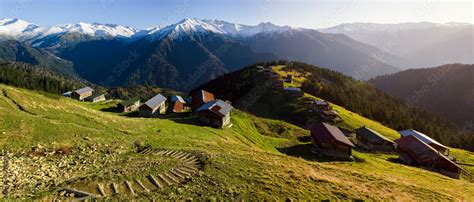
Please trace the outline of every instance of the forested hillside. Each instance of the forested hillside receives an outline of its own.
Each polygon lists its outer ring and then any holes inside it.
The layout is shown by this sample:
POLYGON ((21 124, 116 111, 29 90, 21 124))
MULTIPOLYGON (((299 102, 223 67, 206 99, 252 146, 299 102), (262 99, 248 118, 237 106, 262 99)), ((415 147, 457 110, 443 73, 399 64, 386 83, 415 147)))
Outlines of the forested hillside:
POLYGON ((8 85, 34 90, 39 90, 57 94, 63 93, 82 86, 87 84, 87 82, 71 77, 62 76, 56 73, 40 67, 33 65, 24 63, 1 61, 0 59, 0 82, 8 85))
POLYGON ((451 64, 433 68, 414 69, 408 70, 394 74, 377 77, 369 81, 374 86, 391 95, 405 100, 410 104, 422 107, 456 123, 461 127, 467 130, 474 130, 474 123, 472 123, 474 118, 474 65, 454 64, 451 64))
MULTIPOLYGON (((327 100, 331 102, 344 107, 365 117, 372 119, 397 130, 411 128, 422 131, 450 146, 470 149, 474 150, 474 139, 472 134, 468 134, 461 130, 452 123, 441 118, 434 114, 421 109, 409 106, 402 100, 388 95, 366 83, 355 80, 340 73, 311 65, 302 63, 281 61, 279 62, 257 64, 262 66, 279 65, 286 65, 285 69, 289 71, 291 70, 305 73, 307 75, 302 85, 302 90, 307 93, 327 100)), ((228 99, 234 102, 239 102, 239 99, 243 97, 258 85, 262 85, 261 79, 252 79, 257 65, 252 65, 241 70, 227 74, 203 85, 199 88, 207 89, 219 95, 223 95, 222 99, 228 99)), ((267 97, 268 100, 281 99, 277 96, 273 97, 267 97)), ((270 90, 273 88, 260 88, 264 91, 270 90)), ((271 96, 261 92, 264 96, 271 96)), ((301 116, 291 118, 296 119, 301 116)))

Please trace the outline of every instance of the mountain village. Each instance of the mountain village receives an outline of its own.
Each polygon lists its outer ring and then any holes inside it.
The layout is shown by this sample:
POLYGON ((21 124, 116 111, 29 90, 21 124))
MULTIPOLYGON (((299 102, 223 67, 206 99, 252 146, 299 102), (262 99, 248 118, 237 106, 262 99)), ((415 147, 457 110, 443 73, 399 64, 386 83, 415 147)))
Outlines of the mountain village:
MULTIPOLYGON (((459 180, 462 172, 469 174, 455 163, 456 159, 449 155, 449 148, 426 135, 413 129, 399 131, 400 139, 393 141, 374 130, 364 126, 352 132, 341 129, 331 124, 344 121, 326 100, 315 99, 308 103, 307 107, 321 122, 311 124, 308 128, 311 133, 311 140, 313 147, 310 152, 318 156, 323 156, 341 160, 353 160, 352 149, 362 150, 368 152, 398 153, 401 161, 405 164, 430 170, 459 180)), ((141 104, 140 98, 133 98, 120 102, 116 107, 121 112, 129 112, 138 111, 138 116, 146 118, 160 118, 166 114, 181 113, 187 116, 196 116, 203 125, 224 129, 232 127, 231 118, 231 112, 233 108, 230 102, 216 99, 214 94, 201 89, 190 93, 188 97, 183 97, 179 95, 172 95, 169 99, 160 93, 141 104)), ((272 66, 257 66, 256 70, 262 74, 271 81, 273 88, 284 92, 288 97, 297 98, 304 96, 304 92, 299 88, 294 86, 293 78, 298 76, 288 72, 286 77, 282 78, 280 74, 274 71, 272 66)), ((67 92, 62 95, 79 101, 94 102, 105 101, 105 94, 94 94, 94 90, 88 86, 71 92, 67 92)))

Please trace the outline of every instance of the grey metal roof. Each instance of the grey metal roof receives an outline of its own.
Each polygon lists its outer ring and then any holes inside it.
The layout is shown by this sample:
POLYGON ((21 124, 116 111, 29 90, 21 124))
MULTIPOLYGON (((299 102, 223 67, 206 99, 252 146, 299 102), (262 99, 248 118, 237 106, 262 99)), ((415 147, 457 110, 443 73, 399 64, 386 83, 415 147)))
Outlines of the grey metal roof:
POLYGON ((144 104, 152 109, 154 109, 158 107, 159 105, 167 100, 167 98, 160 94, 159 94, 155 96, 144 103, 144 104))
POLYGON ((173 102, 178 101, 182 103, 186 103, 184 99, 180 96, 179 95, 175 95, 171 97, 171 99, 173 102))
POLYGON ((231 105, 221 100, 216 100, 208 102, 196 109, 197 112, 207 110, 209 110, 220 115, 220 116, 224 116, 228 114, 233 108, 231 105), (213 107, 218 106, 217 110, 213 110, 217 108, 215 108, 213 107))
POLYGON ((94 99, 101 96, 105 96, 105 94, 103 93, 97 93, 99 94, 94 94, 91 96, 87 98, 89 99, 94 99))
POLYGON ((79 94, 83 94, 84 93, 93 91, 93 89, 89 87, 83 87, 85 88, 78 89, 74 91, 75 93, 79 94))
POLYGON ((292 87, 288 87, 283 89, 286 91, 295 91, 299 92, 302 90, 299 88, 292 87))
POLYGON ((135 103, 136 102, 140 101, 140 98, 136 97, 132 98, 127 100, 125 100, 120 103, 119 104, 123 106, 127 106, 135 103))
POLYGON ((356 134, 364 137, 370 141, 372 142, 376 142, 380 140, 388 141, 389 142, 394 143, 393 141, 382 135, 376 131, 366 127, 362 127, 357 129, 356 130, 356 134))
POLYGON ((422 133, 412 129, 408 129, 408 130, 399 131, 402 137, 410 136, 414 136, 420 140, 426 143, 427 144, 435 144, 443 148, 447 149, 447 147, 438 142, 437 141, 422 133))

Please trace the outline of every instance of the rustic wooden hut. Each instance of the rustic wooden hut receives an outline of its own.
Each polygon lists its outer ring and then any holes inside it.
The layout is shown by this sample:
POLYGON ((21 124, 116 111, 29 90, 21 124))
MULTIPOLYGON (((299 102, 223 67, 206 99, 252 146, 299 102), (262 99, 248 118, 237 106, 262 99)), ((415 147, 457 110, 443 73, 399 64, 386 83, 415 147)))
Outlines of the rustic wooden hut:
POLYGON ((192 99, 192 103, 191 106, 193 109, 197 108, 203 104, 208 103, 206 102, 214 101, 215 99, 213 94, 209 92, 202 90, 198 90, 200 91, 196 91, 191 94, 192 99))
POLYGON ((284 91, 290 95, 290 96, 297 97, 302 97, 304 96, 304 92, 300 90, 302 89, 298 88, 292 87, 287 87, 283 89, 285 90, 284 91))
POLYGON ((157 95, 149 100, 139 107, 139 116, 144 117, 156 117, 165 112, 166 108, 166 102, 167 98, 160 94, 157 95))
POLYGON ((317 112, 319 112, 319 114, 320 118, 324 121, 328 122, 332 122, 336 123, 340 121, 342 121, 342 119, 339 115, 335 110, 322 110, 317 112))
POLYGON ((105 94, 101 93, 102 94, 94 94, 86 98, 85 101, 94 103, 102 101, 105 101, 106 99, 105 94))
POLYGON ((73 91, 68 91, 64 93, 61 95, 64 97, 69 97, 70 99, 72 92, 73 91))
POLYGON ((326 100, 314 100, 314 101, 313 105, 315 110, 320 110, 322 111, 327 110, 331 110, 332 108, 326 100))
POLYGON ((174 112, 175 113, 183 112, 185 110, 186 102, 182 97, 178 95, 175 95, 171 97, 171 101, 170 106, 168 109, 170 113, 174 112))
POLYGON ((312 144, 313 144, 314 148, 313 152, 317 154, 338 158, 345 159, 351 159, 351 153, 354 146, 349 140, 343 133, 343 132, 336 127, 325 123, 317 123, 310 127, 312 144))
POLYGON ((462 171, 464 171, 460 167, 449 159, 444 155, 430 145, 426 143, 422 140, 413 135, 409 135, 407 136, 403 136, 401 139, 395 140, 400 158, 402 160, 406 163, 413 166, 420 167, 430 170, 435 171, 450 177, 454 178, 459 179, 462 171))
POLYGON ((230 117, 231 111, 233 108, 230 104, 221 100, 215 100, 206 103, 197 109, 196 112, 198 113, 199 119, 203 123, 211 125, 215 127, 224 127, 230 124, 230 117))
POLYGON ((449 155, 449 151, 448 147, 445 146, 433 139, 426 135, 422 133, 412 129, 408 129, 408 130, 399 131, 399 132, 402 137, 409 136, 414 136, 437 150, 442 153, 446 155, 449 155))
POLYGON ((136 97, 123 101, 116 106, 123 112, 129 112, 134 111, 138 109, 140 105, 140 98, 136 97))
POLYGON ((74 99, 81 101, 82 101, 88 97, 89 97, 93 95, 93 89, 89 87, 83 87, 85 88, 78 89, 72 92, 71 94, 71 98, 74 99))
POLYGON ((356 129, 356 131, 357 145, 358 145, 370 151, 379 151, 390 152, 394 151, 394 142, 376 131, 372 129, 368 128, 366 126, 356 129))
POLYGON ((284 82, 281 80, 275 80, 272 82, 272 86, 276 89, 283 90, 284 88, 284 82))
POLYGON ((288 74, 285 79, 285 82, 289 83, 293 83, 293 75, 292 74, 288 74))

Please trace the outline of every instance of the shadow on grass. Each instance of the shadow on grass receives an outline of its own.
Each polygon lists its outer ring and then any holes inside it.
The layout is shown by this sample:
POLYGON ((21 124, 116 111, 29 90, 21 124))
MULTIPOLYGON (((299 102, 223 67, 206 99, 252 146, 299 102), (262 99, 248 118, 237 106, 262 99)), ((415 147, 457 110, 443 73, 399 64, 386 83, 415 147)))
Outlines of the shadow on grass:
MULTIPOLYGON (((295 145, 287 147, 281 148, 277 148, 277 150, 289 156, 291 156, 305 159, 306 160, 320 162, 332 162, 336 161, 343 162, 351 162, 351 160, 340 159, 322 156, 319 156, 313 153, 312 154, 311 148, 314 146, 311 144, 297 144, 299 145, 295 145)), ((355 156, 354 161, 358 162, 360 161, 364 161, 363 159, 357 158, 355 156)))
POLYGON ((121 113, 122 112, 118 107, 112 106, 114 107, 103 108, 99 110, 103 112, 117 113, 121 113))
MULTIPOLYGON (((203 125, 199 122, 198 117, 191 112, 184 112, 180 113, 170 113, 158 116, 159 117, 152 117, 148 119, 164 119, 173 121, 181 124, 196 125, 200 126, 203 125)), ((138 111, 135 111, 126 113, 122 112, 119 108, 115 107, 108 107, 110 108, 106 108, 100 109, 100 111, 112 113, 114 113, 120 116, 123 116, 133 118, 141 118, 138 111)))
POLYGON ((184 112, 182 113, 172 113, 164 115, 161 117, 159 118, 165 119, 178 123, 182 124, 195 125, 199 126, 202 125, 199 121, 197 116, 196 116, 191 112, 184 112))
POLYGON ((390 162, 404 165, 408 165, 406 164, 399 158, 395 158, 391 157, 392 158, 388 158, 387 161, 391 161, 390 162))

